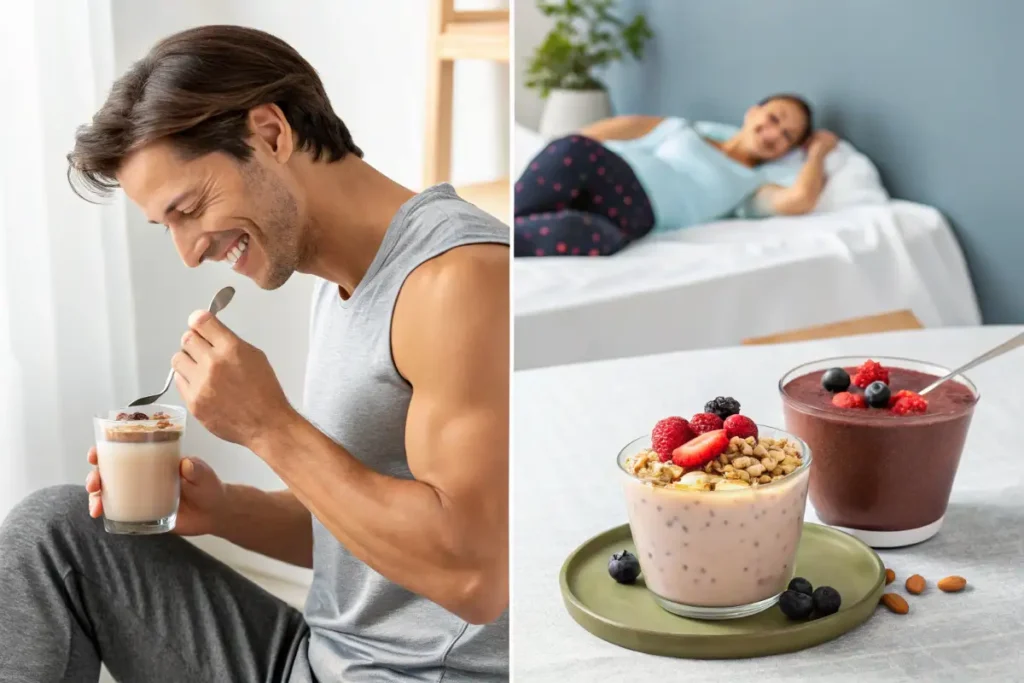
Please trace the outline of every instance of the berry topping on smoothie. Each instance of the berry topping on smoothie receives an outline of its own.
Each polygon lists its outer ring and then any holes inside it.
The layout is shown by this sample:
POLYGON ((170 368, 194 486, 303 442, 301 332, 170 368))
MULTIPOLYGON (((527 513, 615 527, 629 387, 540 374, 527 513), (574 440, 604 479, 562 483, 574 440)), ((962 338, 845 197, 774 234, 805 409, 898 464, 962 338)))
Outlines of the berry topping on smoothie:
POLYGON ((661 462, 668 462, 672 457, 673 451, 694 438, 695 434, 686 420, 680 417, 669 417, 661 420, 655 425, 651 435, 652 447, 658 454, 661 462))
POLYGON ((874 382, 879 381, 885 384, 889 384, 889 370, 885 368, 879 363, 869 359, 856 369, 856 371, 852 378, 852 384, 860 388, 864 389, 874 382))
POLYGON ((692 417, 689 422, 690 426, 694 433, 698 435, 713 431, 721 430, 724 424, 723 419, 716 414, 712 413, 698 413, 692 417))
POLYGON ((853 409, 862 409, 867 407, 865 399, 863 395, 849 392, 841 392, 834 395, 832 399, 832 404, 840 408, 853 409))
POLYGON ((724 428, 729 438, 738 437, 744 439, 751 437, 757 438, 758 434, 758 430, 756 424, 749 417, 737 414, 729 417, 724 421, 724 428))
POLYGON ((926 399, 913 391, 905 390, 900 390, 892 398, 891 411, 898 415, 904 415, 914 413, 926 413, 928 408, 928 403, 926 399))
POLYGON ((821 378, 821 384, 824 389, 831 393, 846 392, 852 382, 849 373, 844 369, 840 367, 835 367, 824 372, 821 378))
POLYGON ((672 460, 675 465, 685 469, 701 468, 707 463, 715 459, 726 450, 729 444, 729 439, 724 429, 704 433, 679 447, 673 453, 672 460))
POLYGON ((719 396, 705 404, 704 412, 717 415, 723 420, 727 420, 730 416, 739 414, 741 411, 741 406, 739 402, 732 397, 725 397, 719 396))
POLYGON ((888 385, 880 381, 875 381, 868 385, 864 391, 864 398, 868 406, 872 408, 888 408, 891 395, 891 391, 888 385))
POLYGON ((760 438, 756 424, 751 418, 737 413, 729 416, 723 423, 716 413, 700 413, 688 422, 678 417, 669 417, 658 422, 652 431, 652 447, 627 458, 625 463, 628 471, 638 478, 652 485, 699 491, 737 490, 767 484, 792 473, 804 463, 798 443, 786 439, 760 438), (664 458, 664 450, 671 448, 670 459, 664 458), (710 429, 717 421, 719 429, 710 429))

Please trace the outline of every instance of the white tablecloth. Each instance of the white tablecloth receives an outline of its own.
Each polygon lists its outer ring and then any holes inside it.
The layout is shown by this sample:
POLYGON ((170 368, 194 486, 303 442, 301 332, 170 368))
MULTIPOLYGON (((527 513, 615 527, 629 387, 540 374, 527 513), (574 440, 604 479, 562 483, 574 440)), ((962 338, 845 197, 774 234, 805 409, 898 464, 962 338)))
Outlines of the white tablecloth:
MULTIPOLYGON (((646 432, 662 416, 699 413, 706 401, 721 394, 737 397, 745 413, 762 423, 784 425, 776 381, 784 372, 803 362, 834 355, 885 355, 918 358, 953 367, 1004 341, 1024 327, 995 327, 928 330, 774 346, 705 350, 517 372, 514 385, 513 680, 534 683, 593 683, 599 681, 857 681, 997 682, 1024 681, 1024 364, 1024 348, 967 373, 983 394, 974 418, 942 531, 928 543, 878 554, 903 579, 915 572, 927 577, 932 587, 922 596, 912 597, 910 615, 898 617, 881 608, 868 622, 836 640, 802 652, 763 658, 725 661, 685 660, 644 655, 600 640, 576 624, 564 610, 557 575, 566 556, 589 536, 627 521, 613 459, 621 445, 646 432), (951 573, 966 576, 970 589, 959 594, 942 594, 933 582, 951 573)), ((904 596, 902 580, 893 585, 904 596)))

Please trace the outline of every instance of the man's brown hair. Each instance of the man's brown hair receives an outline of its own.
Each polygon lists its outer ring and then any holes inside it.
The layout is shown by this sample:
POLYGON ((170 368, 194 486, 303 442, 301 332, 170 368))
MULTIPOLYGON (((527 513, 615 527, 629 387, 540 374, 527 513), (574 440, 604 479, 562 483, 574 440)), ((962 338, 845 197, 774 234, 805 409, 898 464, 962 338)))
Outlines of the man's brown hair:
POLYGON ((76 193, 84 197, 76 185, 76 179, 89 190, 103 197, 118 185, 115 175, 128 154, 159 139, 167 139, 186 160, 214 152, 224 152, 241 161, 249 159, 253 151, 246 141, 250 134, 247 122, 248 110, 260 105, 277 104, 297 136, 297 148, 311 152, 316 160, 338 161, 351 153, 363 157, 344 122, 333 112, 322 83, 314 68, 287 43, 265 32, 239 26, 214 25, 188 29, 164 39, 114 83, 106 101, 90 122, 77 130, 74 150, 68 154, 68 179, 76 193))

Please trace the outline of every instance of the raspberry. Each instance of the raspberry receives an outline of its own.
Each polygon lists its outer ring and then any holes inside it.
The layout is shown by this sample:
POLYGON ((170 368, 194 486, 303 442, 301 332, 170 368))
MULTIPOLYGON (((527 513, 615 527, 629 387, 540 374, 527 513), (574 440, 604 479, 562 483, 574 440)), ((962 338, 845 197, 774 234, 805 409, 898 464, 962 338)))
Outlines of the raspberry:
POLYGON ((928 403, 926 399, 914 392, 907 390, 902 390, 897 392, 890 400, 891 406, 890 410, 897 415, 905 415, 911 413, 924 413, 927 411, 928 403))
POLYGON ((832 399, 832 404, 840 408, 861 409, 866 409, 866 402, 862 394, 853 394, 849 392, 841 392, 834 395, 832 399))
POLYGON ((680 417, 669 417, 661 420, 655 425, 651 435, 652 447, 659 455, 659 459, 663 462, 670 460, 675 449, 692 439, 695 435, 687 421, 680 417))
POLYGON ((724 427, 722 418, 715 414, 711 413, 698 413, 692 417, 689 423, 693 432, 698 435, 713 431, 720 430, 724 427))
POLYGON ((875 381, 880 381, 886 384, 889 382, 889 370, 873 360, 868 360, 858 367, 855 374, 852 379, 853 384, 863 389, 875 381))
POLYGON ((729 438, 738 437, 742 438, 753 437, 756 439, 758 435, 758 430, 756 424, 748 417, 741 415, 732 415, 724 420, 724 428, 729 438))

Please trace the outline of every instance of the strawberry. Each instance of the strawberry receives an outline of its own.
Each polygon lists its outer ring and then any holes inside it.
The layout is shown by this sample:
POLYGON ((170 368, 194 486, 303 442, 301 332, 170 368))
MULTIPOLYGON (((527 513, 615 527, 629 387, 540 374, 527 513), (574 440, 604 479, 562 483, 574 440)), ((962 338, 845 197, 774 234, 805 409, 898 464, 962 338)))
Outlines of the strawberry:
POLYGON ((840 408, 861 409, 866 409, 867 405, 863 395, 859 394, 855 394, 848 392, 841 392, 834 395, 832 399, 832 404, 840 408))
POLYGON ((897 415, 905 415, 909 413, 925 413, 929 404, 925 398, 914 392, 907 390, 902 390, 897 392, 890 400, 890 410, 897 415))
POLYGON ((725 419, 723 426, 729 438, 738 437, 742 438, 753 437, 756 439, 758 435, 758 429, 756 424, 748 417, 737 414, 732 415, 725 419))
POLYGON ((707 432, 698 436, 674 450, 672 460, 674 464, 684 468, 695 468, 700 467, 717 457, 727 449, 729 444, 729 438, 724 429, 707 432))
POLYGON ((687 421, 680 417, 668 417, 661 420, 655 425, 651 435, 652 447, 659 455, 661 462, 666 462, 672 458, 672 452, 678 447, 692 439, 695 435, 687 421))
POLYGON ((880 381, 886 384, 889 384, 889 370, 873 360, 868 360, 858 367, 852 379, 853 384, 863 389, 875 381, 880 381))
POLYGON ((723 429, 723 419, 716 414, 712 413, 698 413, 692 417, 689 423, 693 432, 698 435, 717 430, 723 429))

